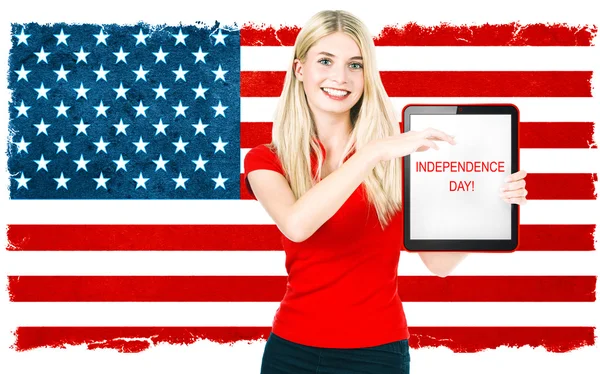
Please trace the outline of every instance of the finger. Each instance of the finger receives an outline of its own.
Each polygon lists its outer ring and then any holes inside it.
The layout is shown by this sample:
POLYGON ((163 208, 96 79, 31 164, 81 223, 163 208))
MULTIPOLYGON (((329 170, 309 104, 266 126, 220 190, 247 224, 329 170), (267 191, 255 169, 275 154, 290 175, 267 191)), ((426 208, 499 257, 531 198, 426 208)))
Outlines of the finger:
POLYGON ((424 131, 426 137, 431 139, 432 138, 439 140, 446 141, 452 144, 456 144, 454 137, 447 134, 439 130, 431 128, 429 128, 424 131))
POLYGON ((520 181, 512 182, 508 183, 503 185, 502 190, 504 191, 508 191, 521 189, 525 188, 526 184, 525 180, 518 180, 520 181))
POLYGON ((517 181, 522 179, 526 177, 527 173, 526 171, 522 170, 519 171, 506 177, 505 181, 508 182, 517 181))
POLYGON ((423 139, 423 145, 429 146, 431 148, 435 148, 433 149, 439 150, 439 146, 433 141, 428 139, 423 139))
POLYGON ((505 198, 504 201, 510 204, 525 205, 527 202, 526 198, 505 198))
POLYGON ((518 189, 520 190, 511 191, 507 191, 500 194, 500 196, 501 196, 505 198, 514 198, 523 197, 527 196, 528 192, 526 189, 518 189))

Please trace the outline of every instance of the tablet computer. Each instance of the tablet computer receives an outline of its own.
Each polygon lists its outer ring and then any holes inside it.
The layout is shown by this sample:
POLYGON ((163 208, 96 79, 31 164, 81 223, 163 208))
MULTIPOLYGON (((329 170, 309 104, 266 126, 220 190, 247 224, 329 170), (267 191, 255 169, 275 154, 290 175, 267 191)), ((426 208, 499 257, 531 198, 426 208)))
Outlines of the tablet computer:
POLYGON ((510 104, 486 105, 408 105, 402 110, 403 132, 424 130, 431 127, 455 136, 456 146, 440 140, 436 142, 440 150, 430 149, 423 152, 415 152, 403 158, 404 247, 409 251, 460 251, 483 252, 514 251, 519 245, 519 209, 517 204, 509 204, 500 197, 500 188, 506 183, 505 178, 519 170, 519 150, 518 135, 519 113, 516 106, 510 104))

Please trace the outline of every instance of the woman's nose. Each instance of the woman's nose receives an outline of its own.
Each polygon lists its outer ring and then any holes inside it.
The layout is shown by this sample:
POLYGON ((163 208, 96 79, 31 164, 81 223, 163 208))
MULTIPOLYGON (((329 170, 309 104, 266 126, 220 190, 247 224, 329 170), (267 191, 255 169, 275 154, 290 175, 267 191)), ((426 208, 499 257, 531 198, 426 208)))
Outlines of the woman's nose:
POLYGON ((341 84, 346 83, 347 77, 347 72, 345 66, 341 65, 338 65, 331 70, 332 76, 331 74, 331 79, 339 84, 341 84))

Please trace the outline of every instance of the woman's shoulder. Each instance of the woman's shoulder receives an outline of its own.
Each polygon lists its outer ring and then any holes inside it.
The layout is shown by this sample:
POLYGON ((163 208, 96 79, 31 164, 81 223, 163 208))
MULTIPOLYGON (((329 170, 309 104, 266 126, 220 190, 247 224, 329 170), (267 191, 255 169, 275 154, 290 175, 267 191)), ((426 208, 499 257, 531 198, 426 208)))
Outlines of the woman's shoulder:
POLYGON ((246 155, 244 159, 244 167, 247 172, 257 169, 268 169, 278 171, 282 171, 281 167, 281 163, 278 157, 275 149, 272 144, 261 144, 252 148, 246 155))

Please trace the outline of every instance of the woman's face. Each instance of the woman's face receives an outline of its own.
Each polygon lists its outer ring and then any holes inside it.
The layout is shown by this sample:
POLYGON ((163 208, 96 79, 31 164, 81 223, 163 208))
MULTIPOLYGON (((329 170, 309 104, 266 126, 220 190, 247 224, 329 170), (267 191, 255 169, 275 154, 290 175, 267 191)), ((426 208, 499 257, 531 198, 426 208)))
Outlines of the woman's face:
POLYGON ((310 108, 314 114, 325 113, 330 113, 340 114, 348 112, 358 101, 363 93, 364 82, 362 57, 358 45, 347 34, 336 32, 321 39, 308 50, 305 63, 301 63, 297 58, 295 62, 295 73, 298 80, 302 81, 310 108))

